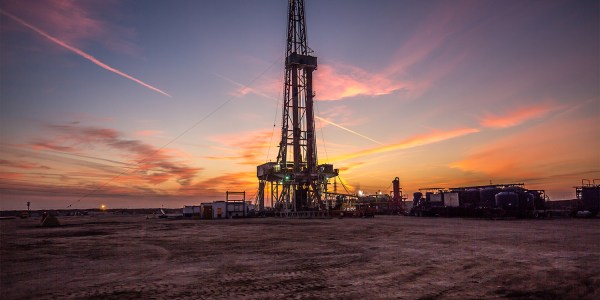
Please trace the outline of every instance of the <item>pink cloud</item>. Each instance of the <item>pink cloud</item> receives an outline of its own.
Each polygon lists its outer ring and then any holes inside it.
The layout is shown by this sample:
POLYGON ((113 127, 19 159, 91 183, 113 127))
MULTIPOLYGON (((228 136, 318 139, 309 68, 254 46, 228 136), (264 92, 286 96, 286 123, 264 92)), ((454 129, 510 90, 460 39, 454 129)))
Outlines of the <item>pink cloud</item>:
POLYGON ((364 70, 355 66, 340 64, 321 64, 315 74, 315 82, 316 100, 338 100, 358 96, 379 96, 401 91, 410 99, 418 98, 437 81, 449 74, 463 61, 470 55, 465 49, 442 49, 445 51, 438 51, 459 33, 469 29, 469 20, 475 17, 480 6, 479 3, 468 2, 463 3, 440 3, 421 23, 414 32, 402 45, 390 60, 388 66, 384 69, 372 72, 364 70), (410 72, 415 65, 419 65, 419 72, 410 72), (431 62, 427 65, 419 64, 425 61, 431 62))
POLYGON ((360 68, 354 66, 338 64, 334 65, 326 65, 319 65, 318 71, 315 72, 315 89, 316 99, 322 101, 343 99, 360 95, 373 96, 385 95, 401 89, 408 89, 412 87, 412 83, 394 81, 382 74, 368 72, 360 68))
POLYGON ((125 139, 118 131, 108 128, 86 127, 74 125, 53 125, 48 127, 60 134, 52 139, 39 139, 33 143, 34 149, 47 149, 79 153, 84 152, 88 149, 106 148, 119 151, 126 160, 134 160, 133 166, 128 167, 131 171, 119 181, 126 177, 130 179, 134 177, 151 184, 162 183, 172 179, 181 185, 188 185, 191 181, 202 168, 191 167, 177 159, 182 156, 174 155, 174 150, 157 148, 138 140, 125 139))
MULTIPOLYGON (((470 28, 469 20, 475 18, 479 18, 477 11, 481 6, 481 3, 476 1, 472 2, 441 2, 437 3, 433 10, 426 16, 409 37, 397 51, 393 63, 386 69, 385 74, 391 74, 402 73, 406 72, 408 68, 432 57, 437 50, 441 48, 451 39, 457 37, 456 33, 462 32, 470 28)), ((465 48, 460 51, 464 52, 465 48)))
POLYGON ((149 137, 158 135, 163 133, 163 131, 153 130, 141 130, 134 133, 134 135, 138 136, 149 137))
POLYGON ((480 122, 482 126, 494 128, 506 128, 516 126, 533 119, 535 119, 543 117, 549 113, 559 108, 558 106, 551 104, 539 104, 531 106, 522 107, 503 115, 495 115, 489 114, 482 118, 480 122))
POLYGON ((51 169, 50 167, 33 162, 31 162, 20 160, 16 161, 8 160, 1 159, 3 160, 0 160, 0 166, 15 168, 22 169, 40 169, 47 170, 51 169))
POLYGON ((107 22, 97 17, 103 13, 114 18, 118 13, 117 1, 86 1, 64 0, 59 1, 49 0, 36 0, 34 1, 11 1, 6 3, 3 8, 13 14, 18 15, 43 28, 51 35, 53 35, 69 44, 83 47, 89 42, 100 43, 109 50, 130 54, 134 54, 138 51, 136 46, 131 42, 135 37, 135 30, 117 25, 112 22, 107 22))

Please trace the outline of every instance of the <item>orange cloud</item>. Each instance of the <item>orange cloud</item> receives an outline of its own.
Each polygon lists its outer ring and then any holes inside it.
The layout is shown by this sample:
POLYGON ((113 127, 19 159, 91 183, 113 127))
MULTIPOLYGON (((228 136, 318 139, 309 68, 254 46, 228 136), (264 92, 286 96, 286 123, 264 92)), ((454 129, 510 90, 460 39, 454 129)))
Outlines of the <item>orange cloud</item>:
POLYGON ((155 91, 169 97, 172 97, 165 92, 142 81, 118 70, 112 67, 97 59, 91 55, 77 48, 72 46, 57 38, 52 36, 38 28, 11 14, 0 9, 0 14, 4 15, 10 18, 24 26, 41 35, 45 37, 54 43, 67 49, 75 53, 97 65, 109 71, 119 75, 137 83, 145 87, 155 91))
POLYGON ((411 84, 398 82, 393 81, 383 74, 371 73, 354 66, 336 64, 334 68, 334 65, 319 65, 318 71, 315 72, 315 87, 316 99, 321 101, 330 100, 339 100, 360 95, 375 96, 389 94, 398 90, 410 88, 411 84))
POLYGON ((368 149, 352 153, 341 155, 330 160, 332 161, 337 161, 350 159, 370 155, 386 152, 407 149, 448 140, 470 134, 479 132, 479 129, 471 128, 464 128, 447 131, 436 131, 425 134, 417 135, 404 140, 397 143, 385 146, 368 149))
POLYGON ((545 122, 519 132, 510 136, 476 148, 463 159, 449 164, 449 167, 486 179, 513 181, 527 181, 544 182, 552 178, 563 187, 575 185, 579 180, 577 177, 581 174, 593 174, 600 175, 600 155, 596 149, 600 149, 600 140, 596 137, 600 136, 600 129, 597 125, 597 117, 578 119, 565 115, 549 122, 545 122), (569 176, 563 174, 574 174, 569 176))
POLYGON ((497 116, 499 115, 488 115, 484 117, 481 121, 481 125, 486 127, 497 128, 506 128, 516 126, 530 120, 543 117, 552 111, 559 108, 555 105, 539 104, 534 106, 524 107, 520 108, 515 111, 509 113, 505 115, 497 116))
MULTIPOLYGON (((206 159, 217 160, 233 160, 245 165, 257 165, 264 162, 264 158, 267 152, 273 131, 269 130, 261 130, 263 131, 250 132, 244 134, 240 133, 229 135, 215 136, 210 139, 227 146, 226 151, 233 152, 233 155, 209 156, 206 159)), ((273 143, 277 143, 280 137, 277 133, 273 138, 273 143)))
POLYGON ((137 136, 142 136, 146 137, 155 136, 163 133, 163 131, 153 130, 141 130, 134 133, 137 136))
POLYGON ((224 197, 224 191, 246 191, 246 199, 249 200, 256 191, 258 187, 258 185, 255 172, 239 172, 237 173, 230 173, 215 177, 208 178, 193 184, 193 185, 181 187, 177 192, 177 195, 187 196, 200 195, 204 197, 208 196, 213 197, 224 197))

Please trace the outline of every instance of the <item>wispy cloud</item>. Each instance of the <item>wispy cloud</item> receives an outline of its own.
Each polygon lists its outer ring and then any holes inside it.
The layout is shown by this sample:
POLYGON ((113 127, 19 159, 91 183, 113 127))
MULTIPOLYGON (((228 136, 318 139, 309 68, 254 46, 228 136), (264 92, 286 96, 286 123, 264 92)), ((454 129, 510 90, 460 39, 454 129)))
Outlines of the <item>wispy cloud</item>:
POLYGON ((157 184, 165 182, 172 179, 181 185, 188 185, 191 181, 202 168, 191 167, 184 163, 177 160, 180 156, 175 156, 171 155, 172 151, 168 149, 159 149, 153 146, 138 140, 125 139, 118 131, 108 128, 86 127, 71 125, 52 125, 48 127, 60 134, 52 139, 38 139, 31 144, 36 149, 49 149, 70 152, 84 152, 88 149, 106 148, 119 151, 125 160, 133 160, 134 168, 130 177, 125 176, 119 180, 135 177, 151 184, 157 184))
POLYGON ((0 10, 0 14, 4 15, 48 39, 54 43, 67 49, 75 53, 97 65, 109 71, 119 75, 137 83, 145 87, 155 91, 171 98, 171 96, 165 92, 138 79, 132 76, 122 72, 108 65, 89 54, 76 47, 72 46, 57 38, 52 36, 38 28, 15 16, 3 10, 0 10))
POLYGON ((504 128, 516 126, 533 119, 541 118, 551 112, 558 109, 559 107, 555 105, 549 104, 539 104, 531 106, 522 107, 503 115, 495 115, 489 114, 481 119, 481 125, 486 127, 497 128, 504 128))
POLYGON ((385 152, 401 150, 426 145, 460 137, 466 135, 479 132, 479 129, 473 128, 463 128, 447 131, 434 131, 426 134, 416 135, 396 143, 385 146, 368 149, 341 155, 330 160, 334 161, 338 161, 361 157, 385 152))
POLYGON ((254 94, 270 99, 278 101, 278 99, 273 96, 271 96, 262 90, 274 91, 281 88, 280 86, 274 87, 276 86, 265 86, 262 88, 254 88, 243 84, 230 78, 226 77, 222 75, 215 74, 220 78, 225 80, 237 86, 239 88, 230 94, 236 97, 240 97, 244 96, 248 94, 254 94))
POLYGON ((368 71, 356 66, 338 63, 332 64, 321 64, 315 74, 315 83, 316 99, 321 100, 340 100, 357 96, 367 96, 372 97, 399 92, 409 99, 416 99, 422 95, 436 82, 454 70, 456 66, 465 60, 469 55, 465 49, 446 49, 447 44, 470 26, 470 21, 478 17, 477 10, 482 6, 478 3, 467 2, 448 4, 444 3, 436 4, 433 10, 422 21, 417 27, 412 35, 408 37, 389 60, 388 66, 382 69, 368 71), (417 71, 412 70, 418 67, 417 71))
MULTIPOLYGON (((242 96, 251 93, 253 93, 270 99, 277 100, 277 99, 262 92, 256 89, 251 88, 229 78, 220 75, 216 75, 219 77, 240 87, 233 95, 238 96, 242 96)), ((315 118, 322 121, 326 124, 328 124, 336 127, 363 138, 364 138, 375 143, 383 145, 384 144, 348 128, 342 125, 320 116, 315 116, 315 118)), ((214 159, 232 159, 237 157, 208 157, 214 159)), ((345 106, 342 106, 335 110, 339 111, 339 108, 347 113, 348 112, 345 106)), ((339 112, 332 114, 333 115, 338 115, 339 112)), ((329 113, 331 114, 331 110, 329 113)), ((320 124, 316 124, 317 126, 320 124)))
POLYGON ((158 135, 163 133, 163 131, 155 130, 141 130, 134 133, 136 136, 149 137, 158 135))
POLYGON ((272 131, 270 130, 262 130, 258 131, 228 135, 213 136, 210 139, 226 147, 223 150, 229 153, 217 156, 207 156, 206 159, 217 160, 230 160, 239 162, 240 164, 249 165, 257 165, 263 162, 271 139, 272 131))
POLYGON ((43 29, 48 33, 75 47, 81 48, 90 43, 99 44, 110 51, 134 55, 139 51, 133 42, 136 38, 136 32, 134 28, 121 26, 116 22, 111 22, 98 17, 105 16, 115 19, 120 17, 119 6, 119 1, 88 1, 66 0, 57 1, 51 0, 22 0, 20 1, 4 1, 1 5, 3 9, 21 17, 43 29))
POLYGON ((505 138, 488 143, 482 144, 474 148, 464 158, 451 163, 449 167, 486 178, 506 178, 512 180, 521 180, 529 178, 549 178, 557 174, 565 173, 565 169, 575 173, 599 169, 600 157, 597 150, 600 146, 600 140, 594 137, 600 136, 600 131, 597 125, 597 117, 585 118, 573 118, 572 113, 525 129, 505 138), (585 145, 574 144, 570 141, 586 141, 585 145))
POLYGON ((315 74, 315 89, 316 99, 322 101, 335 100, 339 100, 360 95, 369 96, 376 96, 388 94, 398 90, 411 88, 412 84, 408 82, 400 82, 392 79, 382 74, 368 72, 355 66, 339 64, 333 65, 326 65, 320 65, 318 70, 315 74))
POLYGON ((229 173, 214 177, 207 178, 192 185, 181 187, 177 192, 178 195, 186 196, 187 195, 201 195, 204 197, 208 196, 217 197, 223 197, 225 191, 247 191, 246 198, 249 199, 257 188, 256 173, 252 172, 238 172, 236 173, 229 173))
POLYGON ((45 165, 38 164, 38 163, 21 160, 14 161, 12 160, 0 159, 0 166, 13 168, 22 169, 42 169, 47 170, 51 169, 51 168, 45 165))

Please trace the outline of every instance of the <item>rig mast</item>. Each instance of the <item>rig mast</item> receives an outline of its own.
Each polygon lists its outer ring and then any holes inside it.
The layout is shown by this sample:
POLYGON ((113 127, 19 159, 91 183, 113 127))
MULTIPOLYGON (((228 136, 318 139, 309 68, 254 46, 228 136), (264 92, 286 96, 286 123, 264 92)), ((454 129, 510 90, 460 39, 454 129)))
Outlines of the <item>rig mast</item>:
POLYGON ((259 180, 259 188, 257 200, 260 209, 264 209, 265 199, 265 190, 269 183, 273 208, 282 211, 299 211, 324 209, 323 202, 327 189, 328 179, 338 175, 338 170, 333 168, 331 164, 318 165, 315 132, 313 104, 314 93, 312 81, 313 73, 317 68, 317 57, 310 55, 314 52, 307 45, 304 0, 288 0, 288 16, 284 91, 281 136, 277 161, 263 164, 257 167, 257 176, 259 180))

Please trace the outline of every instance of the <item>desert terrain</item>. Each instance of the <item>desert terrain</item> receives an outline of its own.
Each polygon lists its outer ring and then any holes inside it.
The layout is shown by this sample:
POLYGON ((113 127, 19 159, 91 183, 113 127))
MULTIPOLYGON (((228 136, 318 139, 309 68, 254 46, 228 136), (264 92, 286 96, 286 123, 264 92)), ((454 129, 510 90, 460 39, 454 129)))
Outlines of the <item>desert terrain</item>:
POLYGON ((54 228, 38 228, 39 218, 1 220, 0 261, 1 299, 77 298, 94 299, 186 299, 444 299, 516 298, 521 299, 600 299, 600 219, 490 220, 452 218, 423 218, 396 216, 377 216, 372 219, 315 219, 305 220, 270 218, 219 220, 174 220, 151 218, 142 215, 122 216, 106 214, 94 216, 59 217, 62 226, 54 228))

